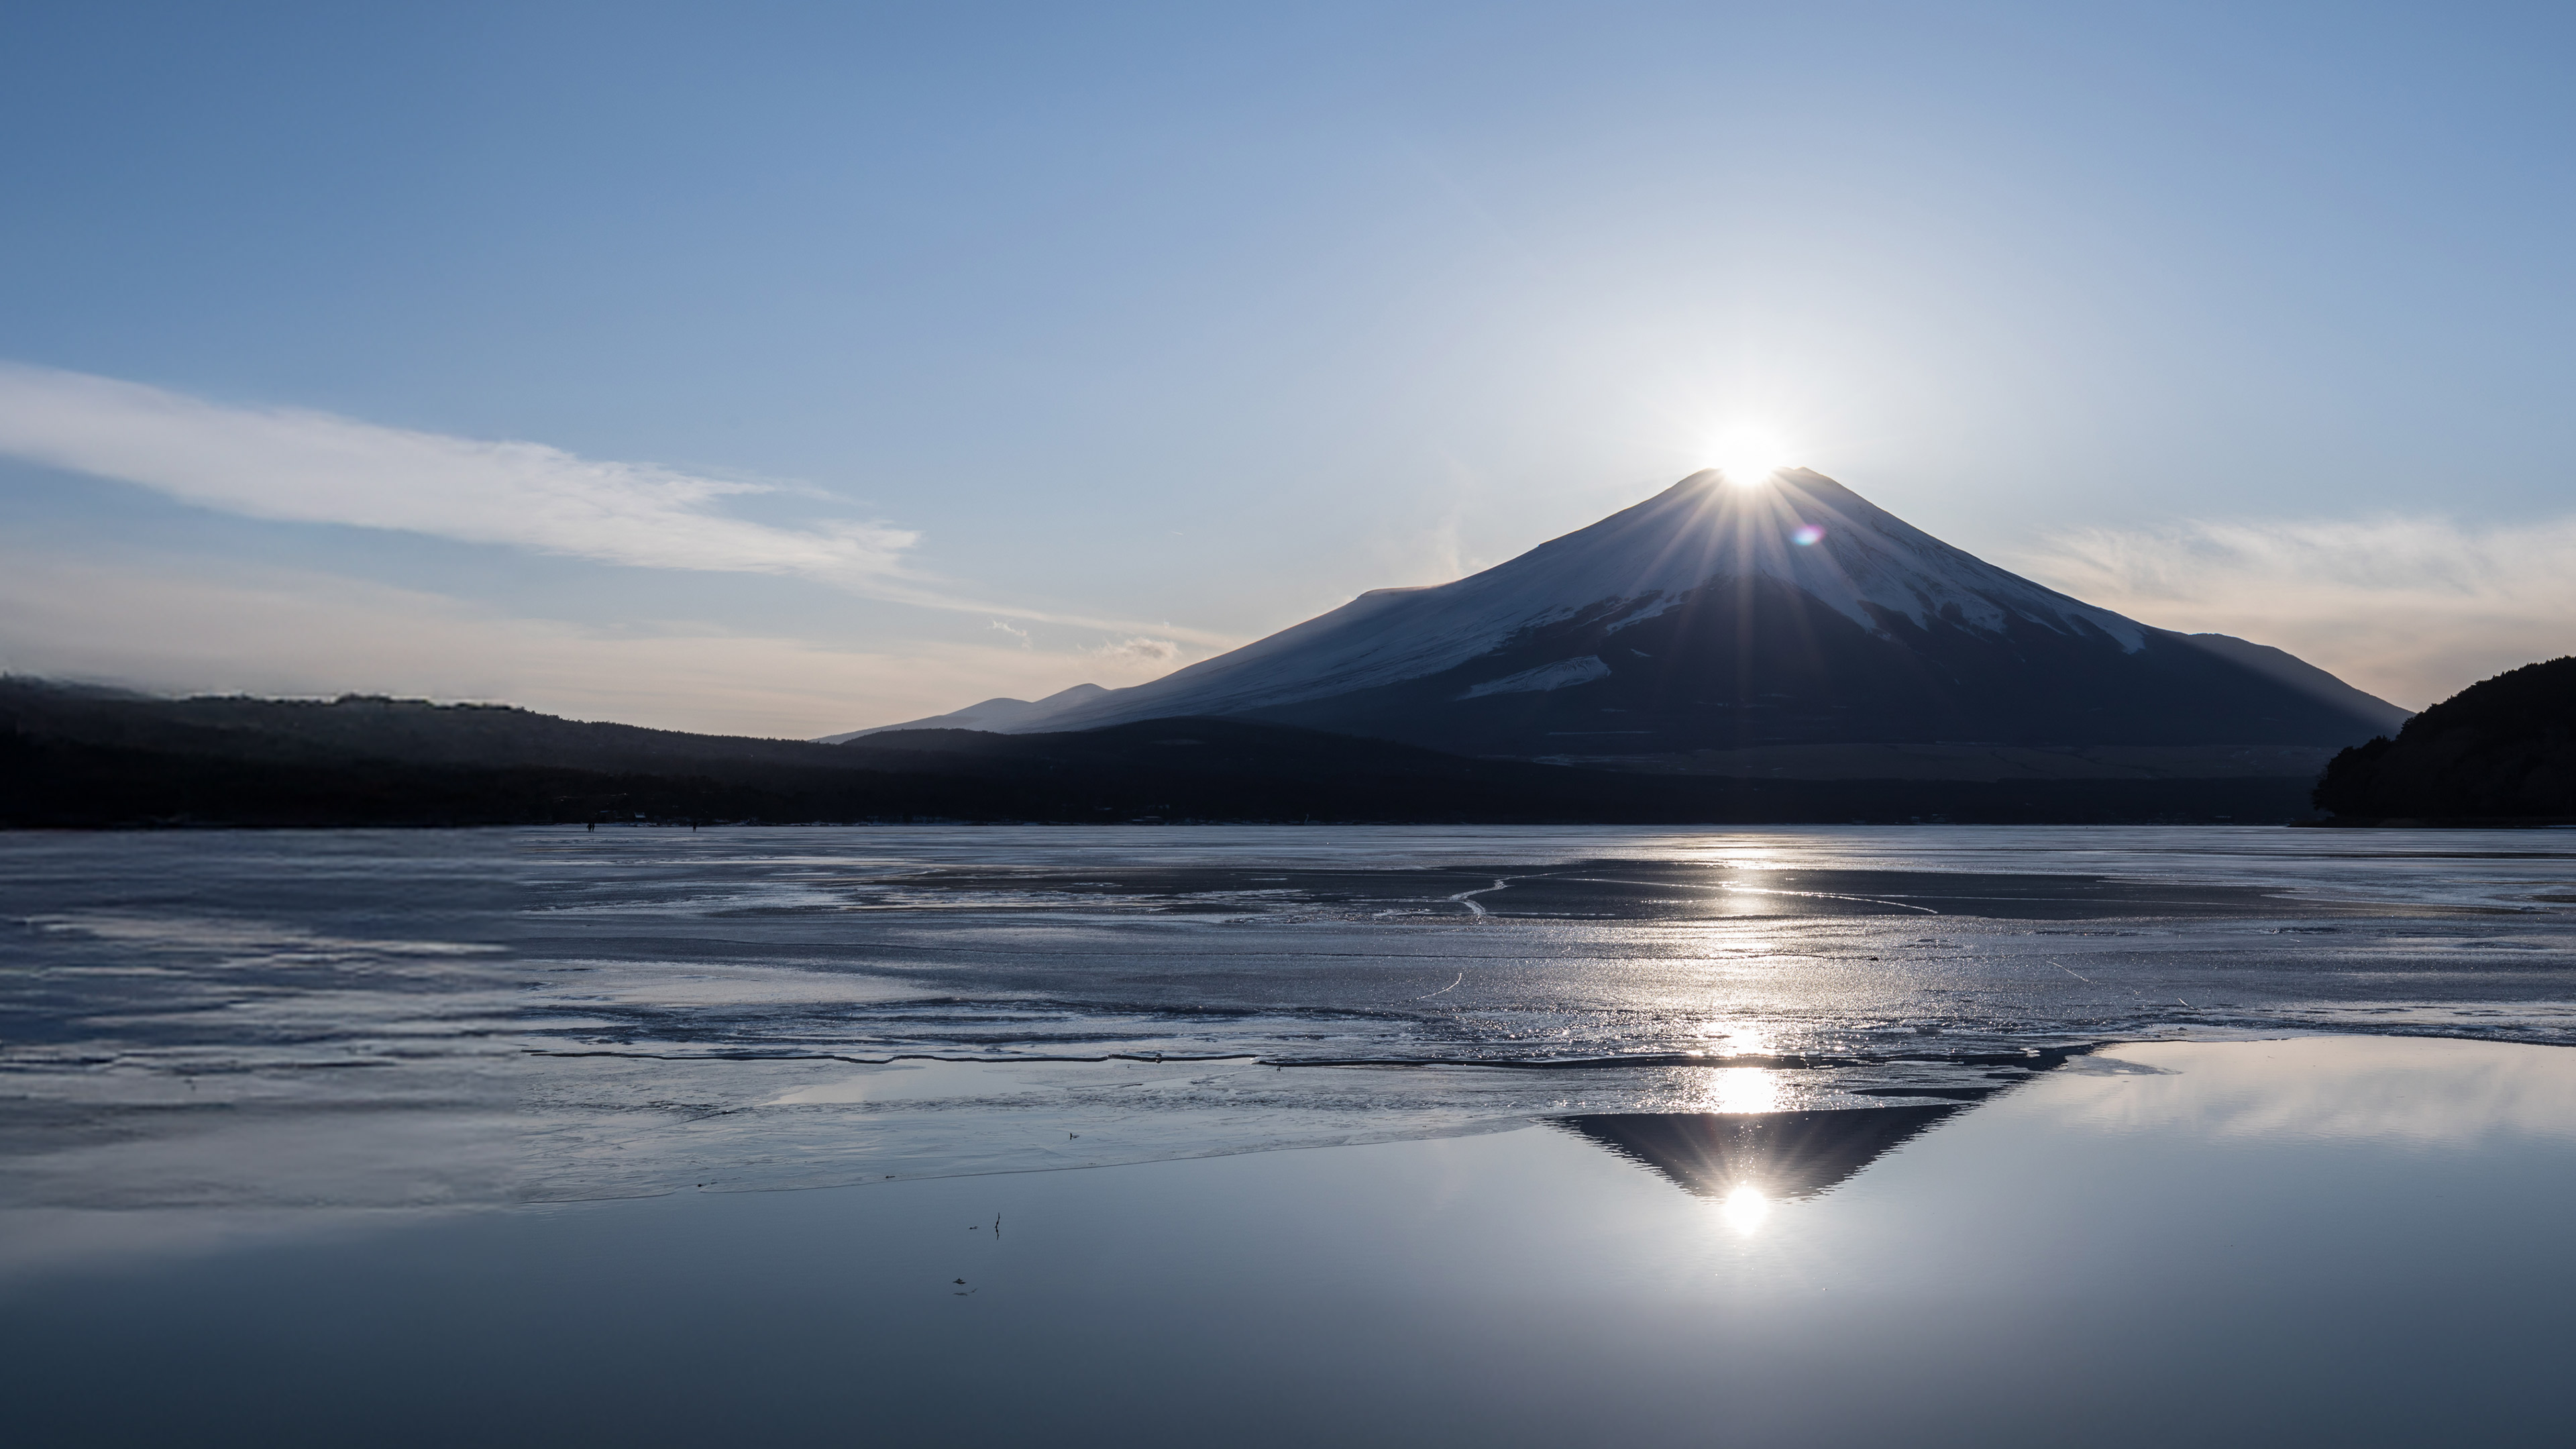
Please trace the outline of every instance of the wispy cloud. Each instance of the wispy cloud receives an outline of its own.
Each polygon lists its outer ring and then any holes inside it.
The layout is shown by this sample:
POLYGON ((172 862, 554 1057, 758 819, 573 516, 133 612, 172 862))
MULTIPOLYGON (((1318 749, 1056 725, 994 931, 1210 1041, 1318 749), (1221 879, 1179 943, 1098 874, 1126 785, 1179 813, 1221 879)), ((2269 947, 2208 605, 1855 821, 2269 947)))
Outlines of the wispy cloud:
MULTIPOLYGON (((633 566, 801 576, 898 603, 1118 631, 1140 624, 979 600, 907 563, 920 534, 879 521, 832 520, 800 528, 759 523, 725 513, 726 499, 771 490, 769 485, 697 476, 651 464, 593 460, 539 443, 481 440, 389 427, 312 410, 229 406, 137 383, 0 361, 0 453, 75 472, 144 486, 195 505, 265 519, 398 530, 633 566)), ((1231 642, 1192 630, 1173 630, 1202 643, 1231 642)))
POLYGON ((1088 652, 1095 657, 1108 661, 1134 665, 1168 666, 1178 663, 1184 653, 1179 644, 1172 640, 1137 636, 1122 640, 1107 642, 1088 652))
POLYGON ((2060 533, 2013 563, 2020 571, 2078 597, 2165 628, 2228 633, 2284 648, 2394 702, 2418 708, 2507 668, 2576 651, 2576 517, 2476 529, 2439 516, 2386 516, 2371 519, 2199 521, 2153 531, 2085 530, 2060 533))
POLYGON ((60 468, 142 485, 197 505, 263 518, 393 529, 647 567, 807 575, 845 584, 893 580, 917 533, 876 523, 837 522, 809 529, 782 528, 730 517, 714 506, 728 496, 761 491, 761 485, 699 477, 647 464, 595 461, 537 443, 483 441, 388 427, 304 409, 230 407, 122 380, 0 363, 0 451, 60 468))

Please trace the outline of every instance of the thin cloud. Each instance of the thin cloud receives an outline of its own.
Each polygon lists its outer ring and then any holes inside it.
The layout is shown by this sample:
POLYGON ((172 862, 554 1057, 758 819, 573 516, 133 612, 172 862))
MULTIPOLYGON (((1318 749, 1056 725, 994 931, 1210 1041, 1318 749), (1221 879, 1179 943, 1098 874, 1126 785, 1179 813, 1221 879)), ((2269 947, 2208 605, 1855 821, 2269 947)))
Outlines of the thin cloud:
POLYGON ((712 505, 729 496, 764 491, 760 485, 698 477, 650 465, 590 460, 540 443, 485 441, 386 427, 315 411, 229 407, 131 382, 0 363, 0 451, 56 467, 137 484, 197 505, 262 518, 400 530, 646 567, 803 575, 847 584, 894 577, 918 534, 876 523, 834 523, 811 529, 780 528, 725 516, 712 505))
MULTIPOLYGON (((1141 627, 1132 621, 1066 615, 959 596, 953 586, 907 566, 919 533, 880 522, 831 521, 804 528, 777 527, 730 516, 720 506, 731 497, 774 490, 768 485, 702 477, 650 464, 593 460, 538 443, 487 441, 388 427, 312 410, 227 406, 138 383, 0 361, 0 453, 66 470, 140 485, 195 505, 257 518, 397 530, 641 567, 803 576, 891 602, 1117 631, 1141 627)), ((1201 643, 1227 642, 1220 636, 1174 630, 1201 643)))
POLYGON ((2018 570, 2079 598, 2165 628, 2226 633, 2281 647, 2391 701, 2418 708, 2517 665, 2576 651, 2576 517, 2480 529, 2438 517, 2389 516, 2363 520, 2192 521, 2162 530, 2081 530, 2056 534, 2014 563, 2018 570))
POLYGON ((1119 641, 1107 642, 1088 652, 1104 660, 1133 665, 1170 665, 1178 662, 1184 653, 1181 646, 1173 640, 1138 636, 1119 641))

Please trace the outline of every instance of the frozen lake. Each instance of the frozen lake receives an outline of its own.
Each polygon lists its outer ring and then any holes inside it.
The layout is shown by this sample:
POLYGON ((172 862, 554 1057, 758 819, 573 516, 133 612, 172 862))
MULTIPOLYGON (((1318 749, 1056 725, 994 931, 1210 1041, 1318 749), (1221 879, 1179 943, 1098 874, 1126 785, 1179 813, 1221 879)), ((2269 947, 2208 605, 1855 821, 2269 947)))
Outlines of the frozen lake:
POLYGON ((383 1206, 854 1183, 1492 1130, 1542 1115, 1650 1111, 1754 1111, 1972 1099, 2097 1042, 2324 1030, 2576 1043, 2576 833, 1957 828, 1953 829, 946 828, 0 835, 0 911, 8 931, 9 1208, 383 1206))

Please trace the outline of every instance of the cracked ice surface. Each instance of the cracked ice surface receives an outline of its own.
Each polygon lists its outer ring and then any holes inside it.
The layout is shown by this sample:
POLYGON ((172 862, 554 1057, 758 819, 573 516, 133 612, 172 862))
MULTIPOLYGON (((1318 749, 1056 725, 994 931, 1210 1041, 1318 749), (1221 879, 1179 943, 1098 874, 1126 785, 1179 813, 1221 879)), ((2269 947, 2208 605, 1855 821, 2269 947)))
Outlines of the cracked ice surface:
POLYGON ((1 1009, 0 1206, 22 1251, 225 1230, 245 1215, 447 1211, 519 1202, 1013 1171, 1485 1131, 1540 1115, 1628 1111, 1752 1111, 2003 1090, 2101 1040, 2336 1030, 2576 1043, 2576 842, 2544 831, 2464 834, 2223 829, 874 828, 803 830, 170 833, 0 836, 1 1009))

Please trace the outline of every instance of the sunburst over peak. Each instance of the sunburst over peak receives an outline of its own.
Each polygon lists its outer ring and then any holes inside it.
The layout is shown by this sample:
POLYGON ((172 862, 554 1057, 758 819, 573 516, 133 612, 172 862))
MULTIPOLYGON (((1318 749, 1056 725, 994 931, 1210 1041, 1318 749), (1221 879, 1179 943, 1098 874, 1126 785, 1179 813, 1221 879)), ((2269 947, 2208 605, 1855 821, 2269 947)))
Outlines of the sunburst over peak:
POLYGON ((1711 437, 1705 453, 1708 466, 1725 484, 1740 488, 1760 487, 1779 473, 1795 464, 1796 446, 1778 429, 1767 424, 1747 421, 1725 424, 1711 437))

